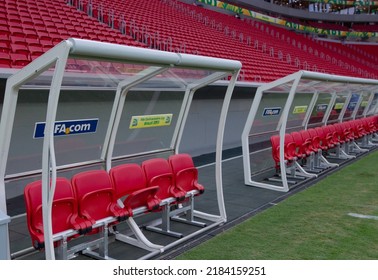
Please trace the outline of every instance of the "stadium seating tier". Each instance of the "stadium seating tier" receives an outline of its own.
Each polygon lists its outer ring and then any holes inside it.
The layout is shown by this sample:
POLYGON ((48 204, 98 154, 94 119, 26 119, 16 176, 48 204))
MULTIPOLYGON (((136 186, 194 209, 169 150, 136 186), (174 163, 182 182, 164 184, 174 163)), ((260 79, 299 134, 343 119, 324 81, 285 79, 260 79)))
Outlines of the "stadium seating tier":
POLYGON ((0 68, 21 68, 63 40, 72 37, 150 48, 240 60, 243 65, 240 80, 256 82, 268 82, 292 73, 301 69, 332 74, 370 78, 378 77, 376 46, 355 45, 351 46, 338 43, 318 41, 308 36, 265 23, 247 19, 242 20, 229 15, 171 0, 153 0, 149 1, 127 0, 102 1, 98 0, 78 0, 72 1, 58 0, 52 1, 42 0, 37 2, 30 0, 22 0, 15 2, 11 0, 5 0, 3 8, 5 12, 0 15, 1 42, 0 47, 0 68))

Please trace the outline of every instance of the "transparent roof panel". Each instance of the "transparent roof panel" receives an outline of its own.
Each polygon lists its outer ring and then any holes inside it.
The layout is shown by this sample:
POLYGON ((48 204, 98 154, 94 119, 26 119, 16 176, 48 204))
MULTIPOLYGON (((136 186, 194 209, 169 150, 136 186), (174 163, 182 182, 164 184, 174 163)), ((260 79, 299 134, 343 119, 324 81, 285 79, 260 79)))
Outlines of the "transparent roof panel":
POLYGON ((377 111, 378 97, 378 93, 375 93, 373 97, 372 101, 367 111, 366 115, 372 115, 376 113, 377 111))
MULTIPOLYGON (((80 59, 69 57, 67 61, 65 72, 62 84, 62 88, 69 87, 80 87, 103 88, 116 88, 121 81, 133 80, 136 76, 142 76, 152 69, 165 68, 160 66, 146 65, 137 63, 109 61, 105 60, 89 59, 80 59)), ((166 71, 150 79, 148 83, 144 83, 144 86, 149 87, 155 86, 159 87, 163 87, 182 88, 186 88, 187 85, 211 75, 214 71, 206 69, 195 69, 173 66, 165 66, 166 71)), ((24 84, 22 88, 33 88, 50 87, 55 67, 55 63, 46 71, 37 77, 24 84)))
MULTIPOLYGON (((303 73, 296 90, 297 93, 311 93, 320 92, 325 93, 356 92, 356 93, 364 91, 374 92, 378 92, 378 81, 339 76, 328 75, 310 72, 303 71, 303 73)), ((280 92, 286 92, 290 90, 290 85, 286 83, 284 84, 276 85, 269 89, 269 91, 280 92)))
POLYGON ((25 112, 25 107, 31 108, 30 103, 38 97, 38 109, 31 109, 29 114, 17 115, 15 121, 17 125, 11 134, 21 141, 11 141, 7 173, 28 172, 40 167, 46 121, 46 113, 50 97, 59 94, 59 98, 51 102, 57 102, 53 132, 57 165, 62 166, 95 161, 103 157, 105 153, 111 149, 104 148, 104 145, 112 145, 106 135, 115 131, 109 123, 119 121, 112 156, 116 157, 172 149, 176 142, 179 129, 183 122, 183 111, 188 100, 189 89, 197 89, 229 76, 237 74, 241 67, 240 61, 185 54, 181 54, 77 39, 69 39, 62 42, 44 54, 44 59, 35 61, 23 69, 21 74, 15 75, 20 84, 19 99, 16 110, 25 112), (112 113, 125 95, 125 102, 118 119, 113 119, 112 113), (25 152, 26 142, 32 142, 32 148, 25 152), (85 133, 78 133, 80 129, 86 129, 85 133))
POLYGON ((358 118, 363 116, 364 113, 366 108, 368 105, 370 94, 369 92, 363 92, 361 95, 361 102, 356 113, 356 117, 358 118))
MULTIPOLYGON (((329 75, 312 72, 301 71, 292 75, 291 77, 300 76, 298 83, 295 89, 295 95, 287 119, 287 130, 298 128, 303 125, 304 116, 308 113, 308 125, 313 126, 320 125, 324 122, 331 123, 352 118, 355 111, 357 117, 365 114, 374 114, 377 110, 378 97, 374 97, 372 102, 369 106, 369 98, 372 93, 378 92, 378 81, 372 80, 349 77, 329 75), (311 103, 312 97, 317 94, 315 102, 311 103), (329 109, 329 114, 328 119, 323 118, 329 109), (362 95, 362 102, 357 102, 362 95), (336 96, 335 100, 331 96, 336 96), (311 109, 311 113, 306 111, 311 109)), ((277 107, 282 109, 293 85, 293 82, 281 82, 277 81, 271 83, 271 88, 268 84, 264 86, 264 90, 260 104, 250 131, 250 135, 259 133, 264 129, 264 125, 267 125, 268 132, 272 130, 275 124, 261 122, 261 111, 269 107, 264 105, 266 100, 270 101, 269 95, 273 94, 274 96, 269 108, 277 107), (286 97, 282 100, 277 96, 280 94, 286 97)))
POLYGON ((308 123, 310 125, 318 125, 322 123, 328 107, 330 104, 332 99, 332 95, 328 93, 319 93, 316 100, 315 104, 312 109, 310 117, 308 123))
POLYGON ((358 94, 352 93, 350 97, 349 101, 344 113, 343 118, 342 120, 345 121, 351 119, 353 115, 353 113, 356 109, 356 106, 358 102, 360 95, 358 94))
POLYGON ((340 117, 345 104, 347 100, 349 94, 342 93, 338 93, 336 96, 336 99, 333 105, 332 104, 332 109, 328 118, 327 123, 332 123, 337 122, 340 117))
POLYGON ((287 131, 299 130, 304 128, 304 121, 310 103, 313 97, 313 93, 302 93, 304 94, 299 94, 294 96, 293 102, 289 111, 286 128, 287 131))
POLYGON ((173 136, 178 119, 185 91, 161 90, 131 90, 127 95, 125 104, 116 139, 113 155, 116 157, 143 153, 149 151, 155 151, 171 149, 173 136))

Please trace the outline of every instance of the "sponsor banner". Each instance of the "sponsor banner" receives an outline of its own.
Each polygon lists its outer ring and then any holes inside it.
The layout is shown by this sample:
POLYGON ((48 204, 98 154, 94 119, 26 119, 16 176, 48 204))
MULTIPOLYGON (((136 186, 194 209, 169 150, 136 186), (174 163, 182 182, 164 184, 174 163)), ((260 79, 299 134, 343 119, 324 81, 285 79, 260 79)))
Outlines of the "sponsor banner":
MULTIPOLYGON (((98 119, 81 119, 79 120, 71 120, 59 121, 55 122, 54 127, 54 136, 64 136, 78 134, 95 133, 97 129, 98 119)), ((45 122, 35 122, 35 128, 33 138, 37 139, 38 138, 43 138, 46 124, 45 122)))
POLYGON ((131 129, 144 128, 167 126, 171 125, 172 118, 173 114, 159 114, 155 115, 150 115, 136 116, 132 116, 131 119, 129 128, 131 129))
MULTIPOLYGON (((355 31, 335 30, 323 29, 310 26, 303 25, 289 21, 272 17, 243 8, 230 4, 226 3, 222 1, 212 0, 200 0, 202 3, 224 9, 233 12, 237 14, 241 14, 257 19, 267 22, 286 26, 288 28, 305 32, 309 32, 319 34, 333 36, 342 36, 360 38, 364 38, 369 37, 374 38, 378 37, 378 32, 361 32, 355 31)), ((360 4, 365 2, 361 1, 326 0, 319 0, 313 2, 321 2, 326 3, 325 1, 330 3, 341 2, 347 2, 347 5, 352 5, 352 2, 359 6, 365 4, 360 4)), ((373 6, 378 5, 378 1, 370 1, 373 6)), ((365 3, 370 3, 368 1, 365 3)))
POLYGON ((350 110, 354 110, 357 104, 357 102, 350 102, 348 105, 347 109, 350 110))
POLYGON ((309 2, 323 3, 328 4, 334 5, 353 6, 376 6, 378 5, 378 1, 370 0, 372 1, 365 1, 359 0, 361 1, 343 0, 309 0, 309 2))
POLYGON ((344 104, 345 103, 336 103, 334 107, 335 110, 339 110, 343 108, 344 104))
POLYGON ((268 108, 264 108, 263 112, 263 116, 275 116, 279 115, 281 111, 281 107, 272 107, 268 108))
POLYGON ((325 112, 328 106, 328 104, 318 104, 316 107, 316 111, 319 112, 325 112))
POLYGON ((368 101, 362 101, 360 106, 362 107, 366 107, 368 105, 368 101))
POLYGON ((298 114, 305 113, 307 110, 308 106, 307 105, 305 106, 295 106, 293 110, 293 114, 298 114))

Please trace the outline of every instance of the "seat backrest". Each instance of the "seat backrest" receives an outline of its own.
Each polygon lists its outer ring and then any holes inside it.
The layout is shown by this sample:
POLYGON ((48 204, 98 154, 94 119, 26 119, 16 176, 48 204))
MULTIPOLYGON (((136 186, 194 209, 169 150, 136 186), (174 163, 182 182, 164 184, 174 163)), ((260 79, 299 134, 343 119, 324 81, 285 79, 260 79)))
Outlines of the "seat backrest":
POLYGON ((163 200, 173 196, 172 189, 174 185, 174 179, 172 171, 167 160, 162 158, 156 158, 152 159, 146 160, 142 163, 142 168, 146 177, 148 187, 158 186, 159 188, 157 195, 159 199, 163 200))
POLYGON ((109 173, 115 192, 116 199, 120 199, 123 198, 124 207, 127 209, 130 214, 133 214, 133 209, 141 207, 146 207, 150 211, 158 209, 160 202, 160 200, 155 196, 159 189, 158 187, 151 187, 147 188, 147 184, 146 180, 145 175, 140 165, 132 163, 128 164, 124 164, 114 167, 110 169, 109 173))
POLYGON ((350 132, 350 128, 348 124, 348 122, 343 122, 339 124, 339 128, 340 126, 342 130, 344 135, 348 135, 350 132))
POLYGON ((357 124, 357 126, 361 134, 366 134, 369 130, 365 127, 364 120, 366 118, 363 118, 356 120, 357 124))
POLYGON ((376 129, 378 126, 378 115, 374 116, 372 116, 372 124, 376 129))
POLYGON ((370 132, 376 132, 377 130, 377 116, 372 116, 368 118, 367 121, 366 121, 369 128, 370 132))
POLYGON ((286 132, 284 139, 284 149, 285 159, 291 160, 295 158, 297 155, 297 147, 296 143, 291 134, 287 133, 286 132))
POLYGON ((309 134, 312 138, 313 139, 317 137, 319 137, 315 129, 314 128, 310 128, 307 130, 309 134))
POLYGON ((303 140, 303 144, 302 149, 304 149, 304 152, 308 154, 315 151, 315 153, 317 149, 316 147, 317 143, 314 143, 314 139, 313 138, 309 132, 308 130, 300 130, 299 132, 301 135, 303 140))
POLYGON ((297 155, 302 154, 306 154, 305 146, 304 144, 305 140, 303 138, 302 134, 298 131, 295 131, 291 132, 292 137, 295 143, 298 150, 297 152, 299 154, 297 155))
POLYGON ((312 144, 315 149, 319 149, 320 147, 320 140, 321 142, 320 136, 319 138, 317 131, 313 128, 311 128, 307 130, 312 139, 312 144))
POLYGON ((108 174, 105 170, 92 170, 90 171, 84 171, 73 176, 72 180, 72 184, 78 200, 78 209, 79 214, 94 223, 97 220, 112 216, 117 218, 124 217, 125 213, 121 209, 116 203, 115 192, 108 174))
POLYGON ((292 131, 294 132, 291 132, 292 137, 297 146, 300 147, 303 145, 303 139, 301 134, 297 131, 292 131))
POLYGON ((197 190, 202 193, 204 190, 203 186, 198 184, 198 171, 194 164, 192 157, 188 154, 182 153, 184 154, 176 154, 169 157, 168 161, 170 165, 174 175, 175 180, 175 184, 179 186, 182 189, 186 191, 197 190))
POLYGON ((342 123, 344 130, 347 130, 349 135, 351 138, 355 138, 356 135, 355 135, 352 123, 352 121, 347 121, 342 123))
POLYGON ((303 141, 312 141, 312 137, 309 132, 308 130, 301 130, 299 131, 302 137, 303 141))
MULTIPOLYGON (((75 221, 78 212, 77 203, 72 187, 68 179, 64 178, 57 178, 52 208, 52 230, 54 234, 60 232, 72 229, 73 230, 80 228, 75 221)), ((24 195, 26 207, 27 221, 28 229, 32 238, 33 246, 37 249, 42 249, 44 241, 43 231, 42 204, 42 181, 39 180, 28 184, 24 190, 24 195)))
POLYGON ((366 132, 369 133, 373 132, 373 128, 372 130, 373 126, 371 125, 372 121, 372 118, 371 117, 367 117, 362 119, 362 124, 366 132))
POLYGON ((360 127, 359 120, 357 119, 355 120, 353 120, 349 121, 349 126, 354 136, 357 137, 357 138, 362 136, 360 127))
POLYGON ((318 137, 322 140, 324 138, 324 134, 325 134, 322 126, 318 126, 320 127, 316 127, 314 128, 317 133, 318 137))
POLYGON ((272 156, 275 162, 278 163, 280 160, 279 155, 280 139, 279 135, 272 135, 270 138, 272 149, 272 156))
POLYGON ((334 126, 336 130, 341 141, 345 141, 347 137, 347 132, 344 128, 344 125, 341 123, 336 123, 332 126, 334 126))
POLYGON ((128 164, 124 164, 114 167, 110 168, 109 174, 115 190, 115 194, 117 199, 119 199, 128 195, 129 195, 135 191, 146 188, 146 180, 145 175, 140 165, 132 163, 128 164))
POLYGON ((332 128, 331 125, 325 125, 327 126, 323 126, 323 130, 325 135, 325 139, 327 139, 327 141, 329 144, 333 144, 333 145, 337 143, 337 140, 335 136, 335 132, 332 128))

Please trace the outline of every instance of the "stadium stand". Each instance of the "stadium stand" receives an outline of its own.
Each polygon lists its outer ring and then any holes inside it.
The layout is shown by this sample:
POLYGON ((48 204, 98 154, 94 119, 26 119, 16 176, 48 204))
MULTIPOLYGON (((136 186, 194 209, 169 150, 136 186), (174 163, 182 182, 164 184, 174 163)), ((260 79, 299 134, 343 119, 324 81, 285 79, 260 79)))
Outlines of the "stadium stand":
POLYGON ((354 46, 356 52, 343 44, 318 41, 304 34, 298 34, 283 28, 247 19, 241 19, 199 7, 171 0, 156 0, 144 2, 134 0, 125 2, 121 0, 113 1, 68 1, 60 0, 52 2, 45 0, 36 2, 28 0, 15 1, 5 0, 5 12, 0 19, 1 36, 2 36, 0 64, 4 68, 20 68, 64 39, 72 37, 145 47, 177 52, 191 53, 210 56, 236 59, 242 62, 243 68, 240 79, 255 82, 268 82, 301 69, 332 74, 345 75, 372 78, 377 76, 377 67, 370 62, 377 62, 377 56, 361 46, 354 46))

